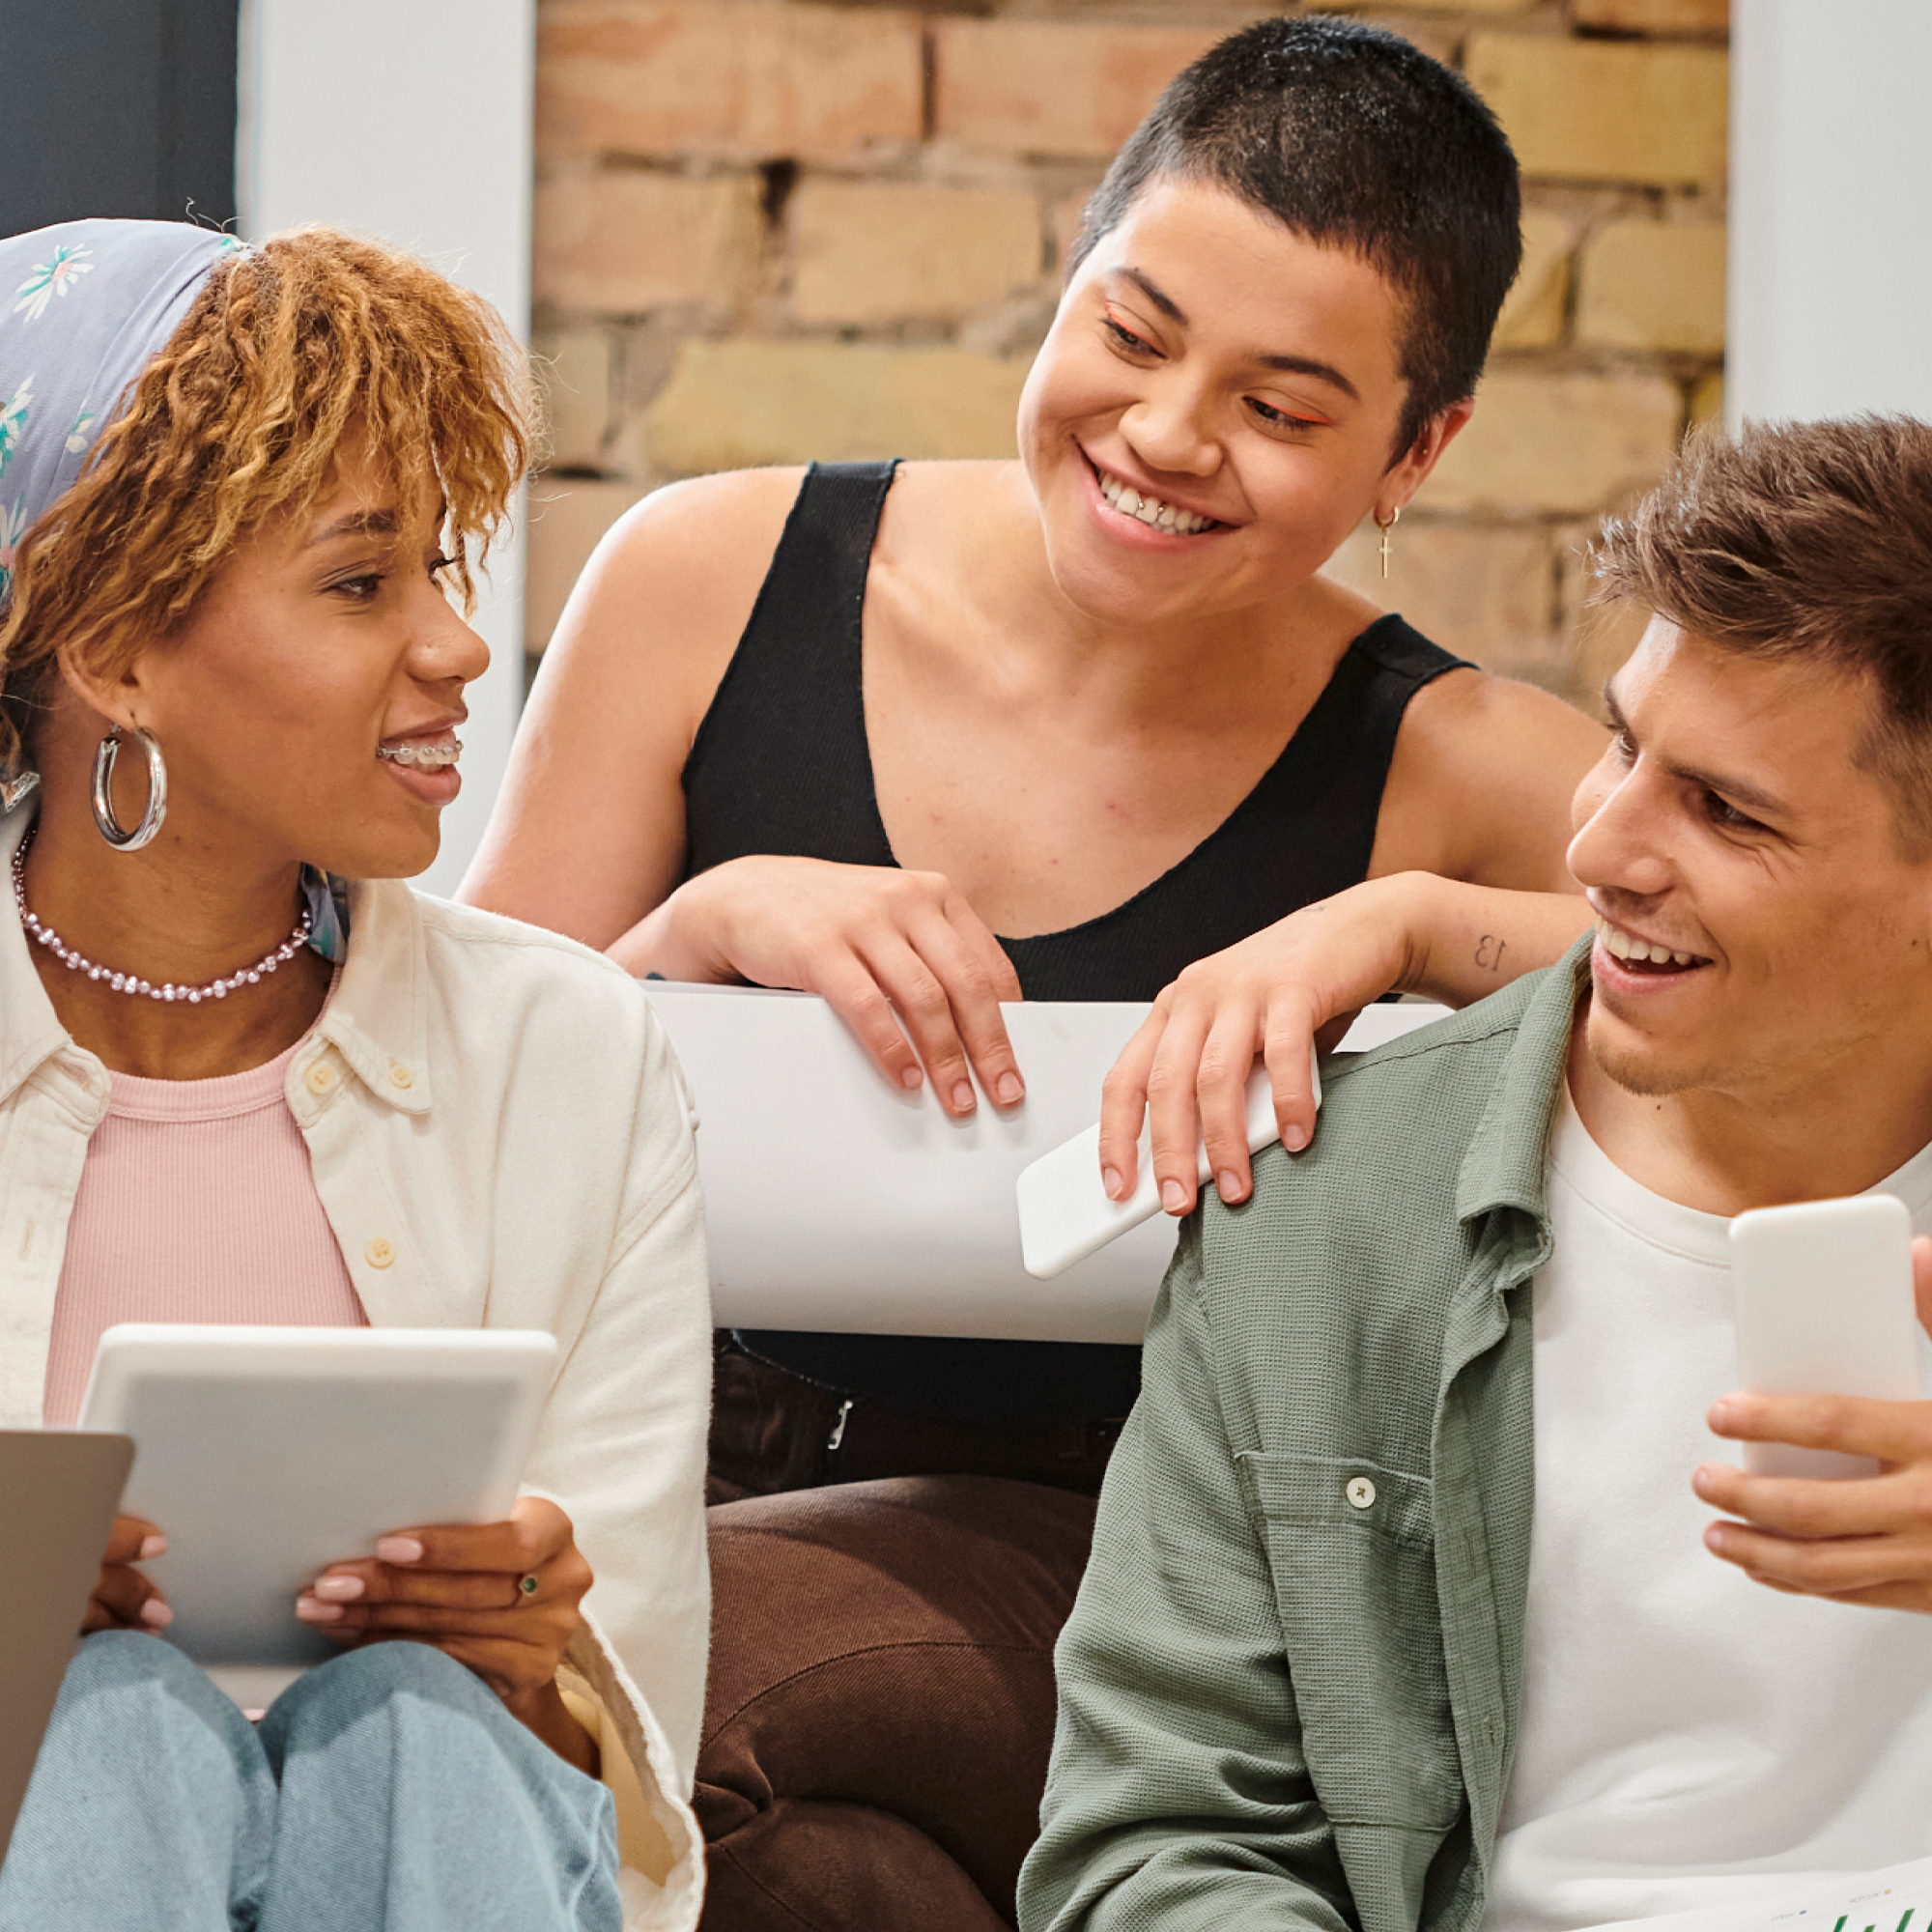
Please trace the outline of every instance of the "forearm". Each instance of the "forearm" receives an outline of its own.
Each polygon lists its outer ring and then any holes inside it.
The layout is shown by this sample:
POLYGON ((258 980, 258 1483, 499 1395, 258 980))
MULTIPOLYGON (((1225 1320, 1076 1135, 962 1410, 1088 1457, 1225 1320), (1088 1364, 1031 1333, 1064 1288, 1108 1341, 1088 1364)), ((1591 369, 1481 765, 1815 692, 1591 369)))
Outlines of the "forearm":
POLYGON ((1522 975, 1556 963, 1593 921, 1594 915, 1580 895, 1520 892, 1451 881, 1430 873, 1407 873, 1380 882, 1398 891, 1406 919, 1406 966, 1400 987, 1459 1009, 1490 996, 1522 975))
POLYGON ((701 922, 690 918, 691 905, 684 896, 693 881, 679 888, 605 950, 609 955, 636 978, 655 977, 677 981, 731 982, 741 977, 732 972, 714 948, 703 943, 701 922))

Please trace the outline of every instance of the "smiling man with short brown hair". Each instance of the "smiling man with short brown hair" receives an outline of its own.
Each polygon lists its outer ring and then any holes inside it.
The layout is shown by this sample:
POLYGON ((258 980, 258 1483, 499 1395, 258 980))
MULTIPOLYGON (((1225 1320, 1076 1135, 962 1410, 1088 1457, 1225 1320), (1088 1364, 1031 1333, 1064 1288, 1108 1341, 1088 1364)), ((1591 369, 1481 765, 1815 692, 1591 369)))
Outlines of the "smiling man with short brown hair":
MULTIPOLYGON (((1658 613, 1609 693, 1618 736, 1578 789, 1570 863, 1600 921, 1567 961, 1442 1024, 1331 1070, 1321 1129, 1309 1152, 1262 1156, 1249 1203, 1211 1202, 1189 1222, 1148 1337, 1143 1396, 1111 1464, 1085 1585, 1058 1654, 1062 1712, 1041 1837, 1021 1883, 1025 1932, 1164 1932, 1179 1927, 1545 1932, 1745 1898, 1932 1853, 1932 1405, 1735 1395, 1726 1217, 1756 1206, 1884 1188, 1932 1227, 1932 845, 1922 834, 1932 750, 1932 428, 1874 419, 1704 436, 1598 553, 1601 581, 1658 613), (1880 1457, 1879 1477, 1832 1483, 1744 1476, 1721 1438, 1783 1440, 1880 1457)), ((1920 1308, 1932 1309, 1932 1245, 1918 1244, 1920 1308)))

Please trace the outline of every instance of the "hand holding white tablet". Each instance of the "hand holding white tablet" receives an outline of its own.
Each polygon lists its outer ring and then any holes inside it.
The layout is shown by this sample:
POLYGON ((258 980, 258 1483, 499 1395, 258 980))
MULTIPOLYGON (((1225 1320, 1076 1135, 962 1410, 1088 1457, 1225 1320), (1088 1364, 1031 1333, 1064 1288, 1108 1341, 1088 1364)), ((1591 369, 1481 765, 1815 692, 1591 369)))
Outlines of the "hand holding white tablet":
POLYGON ((166 1553, 166 1538, 156 1525, 139 1517, 121 1515, 116 1517, 81 1628, 83 1635, 109 1629, 163 1629, 174 1615, 157 1585, 135 1565, 166 1553))
MULTIPOLYGON (((554 1365, 555 1340, 544 1332, 123 1325, 103 1335, 82 1410, 83 1426, 131 1435, 138 1451, 124 1508, 159 1527, 168 1548, 152 1560, 152 1577, 174 1614, 162 1633, 211 1670, 291 1671, 329 1657, 333 1649, 296 1610, 297 1598, 326 1567, 373 1552, 378 1538, 408 1524, 503 1523, 509 1519, 554 1365)), ((267 1702, 274 1693, 263 1679, 245 1702, 267 1702)))
POLYGON ((562 1509, 546 1497, 521 1497, 504 1521, 474 1525, 426 1526, 386 1534, 376 1542, 374 1556, 331 1563, 296 1601, 296 1615, 345 1647, 379 1636, 406 1636, 432 1643, 483 1679, 521 1721, 582 1768, 586 1740, 562 1705, 554 1678, 579 1621, 579 1607, 593 1579, 591 1568, 575 1545, 572 1521, 562 1509))

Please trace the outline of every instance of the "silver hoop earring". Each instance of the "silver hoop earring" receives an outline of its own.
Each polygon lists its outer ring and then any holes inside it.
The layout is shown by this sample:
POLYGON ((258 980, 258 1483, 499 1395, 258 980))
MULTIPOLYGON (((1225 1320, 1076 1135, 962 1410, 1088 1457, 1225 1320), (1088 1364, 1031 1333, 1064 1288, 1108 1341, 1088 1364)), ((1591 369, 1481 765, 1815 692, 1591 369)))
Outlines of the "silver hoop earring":
POLYGON ((149 793, 146 809, 137 826, 126 832, 114 817, 111 784, 123 732, 115 725, 100 742, 94 760, 92 778, 92 809, 97 826, 105 841, 119 851, 134 852, 149 844, 161 828, 167 810, 167 774, 158 741, 148 730, 135 726, 132 735, 145 755, 148 770, 149 793))

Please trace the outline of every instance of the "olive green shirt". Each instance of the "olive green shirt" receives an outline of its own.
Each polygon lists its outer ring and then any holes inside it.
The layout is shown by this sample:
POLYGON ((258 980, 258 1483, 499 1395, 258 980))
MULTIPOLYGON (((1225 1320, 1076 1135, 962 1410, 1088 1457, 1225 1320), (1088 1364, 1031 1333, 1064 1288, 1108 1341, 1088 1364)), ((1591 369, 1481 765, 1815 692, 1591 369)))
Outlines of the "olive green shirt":
POLYGON ((1520 1711, 1533 1482, 1530 1280, 1548 1255, 1546 1152, 1589 946, 1585 940, 1561 963, 1446 1021, 1327 1070, 1321 1128, 1307 1153, 1259 1156, 1250 1202, 1231 1208, 1210 1198, 1184 1230, 1148 1332, 1142 1394, 1113 1459, 1100 1500, 1092 1561, 1057 1655, 1061 1707, 1040 1835, 1019 1884, 1023 1932, 1458 1931, 1478 1924, 1520 1711))

